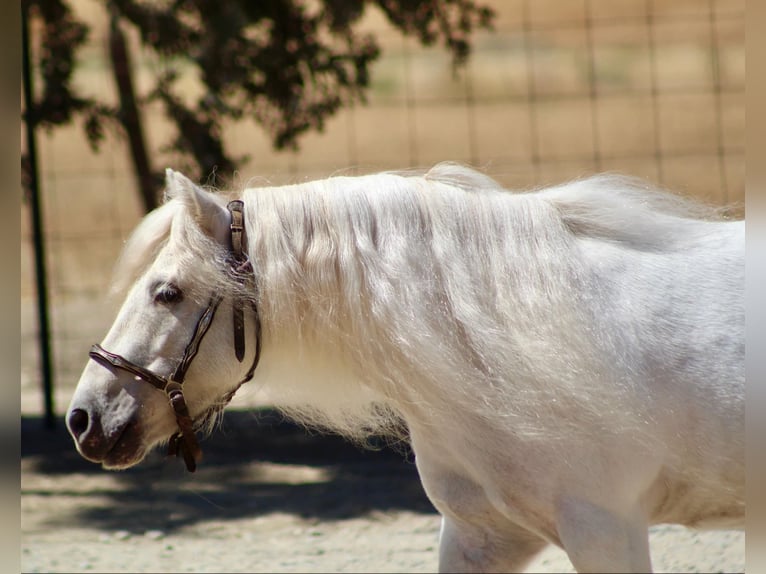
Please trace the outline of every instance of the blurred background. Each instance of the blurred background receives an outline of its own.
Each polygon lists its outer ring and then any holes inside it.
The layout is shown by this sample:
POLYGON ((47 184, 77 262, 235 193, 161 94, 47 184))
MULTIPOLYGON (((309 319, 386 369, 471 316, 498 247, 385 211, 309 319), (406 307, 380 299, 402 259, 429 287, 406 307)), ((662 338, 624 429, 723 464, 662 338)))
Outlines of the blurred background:
MULTIPOLYGON (((157 93, 165 81, 180 102, 205 102, 201 69, 176 54, 152 48, 152 36, 124 16, 128 2, 71 0, 69 17, 90 28, 76 55, 70 81, 72 93, 119 112, 111 119, 106 111, 97 152, 89 142, 88 131, 94 132, 85 115, 36 129, 42 231, 49 296, 54 403, 57 416, 63 414, 92 342, 100 340, 111 322, 114 302, 104 301, 114 262, 126 237, 147 209, 145 185, 136 171, 131 138, 116 120, 125 104, 114 70, 114 21, 124 42, 128 66, 155 200, 162 191, 156 175, 168 167, 184 170, 196 180, 225 187, 286 183, 344 173, 427 166, 445 160, 464 162, 488 173, 511 189, 525 189, 607 170, 636 175, 707 202, 744 209, 744 155, 745 91, 744 0, 486 0, 475 4, 492 12, 474 10, 467 33, 457 23, 452 37, 438 31, 425 46, 417 29, 417 2, 346 3, 354 12, 353 29, 357 39, 374 38, 378 50, 368 49, 366 86, 343 96, 322 120, 279 139, 279 126, 273 115, 251 106, 242 118, 219 115, 215 127, 231 164, 220 159, 211 170, 183 149, 181 124, 168 116, 169 98, 157 93), (416 16, 403 24, 386 4, 398 5, 416 16), (465 60, 460 41, 470 48, 465 60)), ((29 200, 22 203, 22 413, 40 413, 42 404, 34 258, 29 200)), ((46 59, 44 36, 63 17, 48 23, 31 2, 30 53, 36 98, 41 97, 46 59)), ((307 13, 314 11, 338 2, 305 2, 307 13)))

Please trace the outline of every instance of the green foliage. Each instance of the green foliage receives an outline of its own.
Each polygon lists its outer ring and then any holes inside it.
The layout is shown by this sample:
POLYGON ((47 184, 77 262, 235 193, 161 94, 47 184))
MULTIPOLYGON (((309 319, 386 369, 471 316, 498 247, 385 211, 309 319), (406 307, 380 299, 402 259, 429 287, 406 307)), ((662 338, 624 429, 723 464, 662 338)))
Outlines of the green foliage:
MULTIPOLYGON (((195 160, 199 176, 233 171, 244 158, 233 158, 226 154, 221 127, 224 120, 251 117, 268 132, 275 149, 296 149, 302 133, 323 129, 325 121, 345 105, 357 101, 364 102, 372 63, 380 56, 380 48, 373 35, 356 32, 367 7, 379 8, 394 26, 428 46, 440 42, 451 53, 455 67, 463 63, 470 53, 469 35, 477 28, 490 28, 494 13, 470 0, 319 0, 312 2, 301 0, 170 0, 162 2, 129 0, 107 0, 108 11, 122 23, 135 27, 145 45, 167 61, 166 72, 158 72, 153 88, 144 101, 160 101, 176 128, 176 135, 165 147, 195 160), (202 94, 193 102, 178 86, 179 69, 193 65, 202 83, 202 94)), ((119 111, 97 101, 78 97, 70 86, 77 52, 87 40, 88 27, 74 19, 64 0, 29 0, 34 13, 43 23, 42 79, 43 95, 32 111, 38 124, 50 127, 72 121, 74 115, 82 116, 89 141, 96 147, 104 135, 105 125, 119 118, 119 111)))
POLYGON ((88 41, 88 26, 75 20, 70 9, 63 0, 42 0, 27 3, 40 21, 41 29, 39 68, 42 84, 41 95, 34 101, 34 108, 26 112, 24 121, 34 121, 37 125, 49 129, 69 123, 77 116, 82 116, 84 129, 91 144, 95 149, 104 136, 104 122, 115 121, 117 112, 108 106, 89 98, 84 98, 77 95, 71 85, 76 62, 77 51, 88 41))

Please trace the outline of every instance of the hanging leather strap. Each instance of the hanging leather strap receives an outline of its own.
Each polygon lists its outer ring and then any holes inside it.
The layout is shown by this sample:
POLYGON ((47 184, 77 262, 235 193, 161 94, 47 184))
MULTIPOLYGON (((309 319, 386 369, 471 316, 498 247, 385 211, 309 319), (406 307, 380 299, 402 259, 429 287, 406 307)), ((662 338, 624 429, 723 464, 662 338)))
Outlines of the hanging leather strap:
MULTIPOLYGON (((231 216, 230 231, 232 256, 234 260, 234 266, 235 273, 239 274, 239 267, 247 260, 247 256, 243 251, 243 234, 244 230, 243 213, 243 202, 240 200, 232 200, 227 206, 231 216)), ((243 362, 245 351, 244 314, 242 302, 238 298, 232 303, 233 315, 233 322, 234 344, 235 355, 239 362, 243 362)))

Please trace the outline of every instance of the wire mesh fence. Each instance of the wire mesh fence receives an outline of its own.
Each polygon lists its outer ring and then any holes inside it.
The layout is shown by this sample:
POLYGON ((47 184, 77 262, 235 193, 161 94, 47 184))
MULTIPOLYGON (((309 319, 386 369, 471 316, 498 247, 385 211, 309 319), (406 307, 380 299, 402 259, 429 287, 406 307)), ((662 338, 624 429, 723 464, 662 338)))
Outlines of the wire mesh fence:
MULTIPOLYGON (((282 183, 345 173, 428 166, 444 159, 475 165, 512 189, 546 185, 604 170, 627 172, 712 203, 725 204, 744 201, 744 95, 745 89, 744 0, 505 0, 490 2, 497 14, 494 31, 475 35, 469 64, 454 73, 448 54, 438 47, 425 48, 393 31, 381 14, 370 11, 363 24, 378 37, 384 53, 374 67, 367 104, 350 106, 328 122, 324 131, 305 136, 297 152, 274 152, 267 136, 250 120, 226 127, 225 142, 232 154, 251 156, 239 175, 239 184, 282 183)), ((79 125, 39 134, 42 194, 44 209, 58 406, 65 405, 91 343, 99 339, 110 322, 109 306, 99 303, 107 289, 113 263, 126 236, 143 214, 125 142, 111 136, 97 155, 89 149, 79 125)), ((83 53, 76 79, 81 92, 117 100, 106 58, 107 17, 99 1, 79 0, 72 6, 92 27, 92 42, 83 53)), ((36 365, 33 266, 27 207, 22 206, 22 388, 40 385, 36 365)), ((141 109, 155 170, 172 164, 173 159, 160 151, 172 128, 155 105, 141 109)), ((143 51, 133 37, 138 94, 148 91, 153 72, 165 64, 143 51)), ((37 400, 23 401, 21 409, 38 409, 37 400)), ((193 91, 194 78, 182 79, 193 91)))

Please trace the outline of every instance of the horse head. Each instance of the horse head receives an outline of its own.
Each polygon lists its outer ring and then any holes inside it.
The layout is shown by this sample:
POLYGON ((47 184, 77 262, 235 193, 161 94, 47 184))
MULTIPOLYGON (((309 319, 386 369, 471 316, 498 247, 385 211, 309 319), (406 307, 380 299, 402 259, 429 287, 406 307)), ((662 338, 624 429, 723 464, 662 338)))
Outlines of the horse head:
POLYGON ((199 452, 193 432, 207 424, 208 428, 242 382, 251 378, 260 348, 260 325, 252 298, 246 306, 245 284, 252 281, 248 260, 242 249, 244 228, 240 210, 218 195, 201 189, 179 173, 167 170, 167 201, 143 220, 126 244, 118 271, 123 284, 134 279, 112 326, 100 345, 94 345, 67 412, 66 424, 82 456, 109 469, 127 468, 139 462, 157 444, 171 439, 171 448, 181 449, 191 471, 199 452), (245 317, 256 324, 255 344, 245 348, 245 317), (231 307, 232 314, 215 313, 221 307, 231 307), (235 349, 238 361, 231 361, 231 349, 235 349), (244 313, 245 307, 251 307, 253 312, 244 313))

